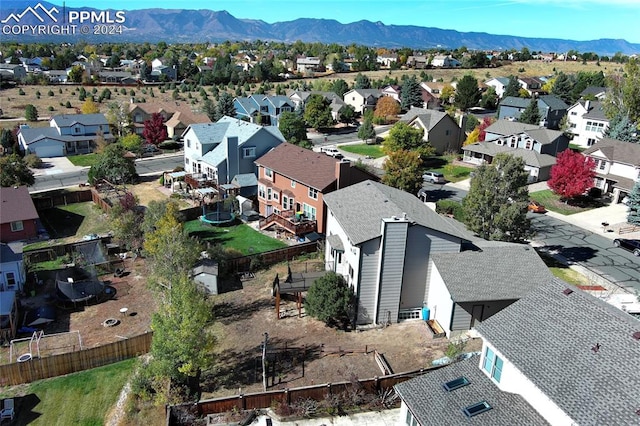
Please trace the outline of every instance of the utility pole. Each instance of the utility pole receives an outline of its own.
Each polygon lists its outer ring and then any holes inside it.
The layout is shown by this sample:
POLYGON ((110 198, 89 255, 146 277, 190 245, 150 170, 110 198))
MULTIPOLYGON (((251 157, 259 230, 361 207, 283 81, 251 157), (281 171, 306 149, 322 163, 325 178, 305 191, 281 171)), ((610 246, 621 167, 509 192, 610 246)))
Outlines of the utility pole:
POLYGON ((263 346, 262 358, 263 380, 263 386, 265 393, 267 389, 266 365, 266 357, 267 347, 268 337, 268 333, 264 333, 265 338, 263 346))

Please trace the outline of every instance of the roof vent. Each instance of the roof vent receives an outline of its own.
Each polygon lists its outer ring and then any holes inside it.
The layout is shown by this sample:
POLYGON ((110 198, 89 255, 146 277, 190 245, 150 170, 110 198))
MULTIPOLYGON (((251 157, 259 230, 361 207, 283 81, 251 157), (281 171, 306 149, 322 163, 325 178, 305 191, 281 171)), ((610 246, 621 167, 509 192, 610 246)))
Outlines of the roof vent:
POLYGON ((601 344, 600 343, 596 343, 591 349, 594 353, 598 353, 600 348, 601 348, 601 344))
POLYGON ((635 340, 640 340, 640 332, 634 332, 633 335, 632 335, 635 340))
POLYGON ((565 295, 569 295, 573 293, 573 290, 569 288, 565 288, 567 289, 563 290, 563 294, 565 295))

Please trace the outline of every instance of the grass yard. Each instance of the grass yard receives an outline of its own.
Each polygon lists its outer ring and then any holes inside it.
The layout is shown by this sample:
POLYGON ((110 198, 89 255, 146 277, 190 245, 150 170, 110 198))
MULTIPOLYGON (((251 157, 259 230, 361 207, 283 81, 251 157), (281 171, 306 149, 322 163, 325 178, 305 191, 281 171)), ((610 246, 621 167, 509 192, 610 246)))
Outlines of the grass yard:
POLYGON ((76 166, 85 167, 90 167, 96 163, 98 154, 96 153, 92 153, 88 154, 85 154, 68 156, 69 161, 76 166))
POLYGON ((588 198, 589 197, 582 197, 574 202, 568 203, 561 201, 559 196, 555 194, 550 190, 544 190, 530 193, 530 198, 544 205, 546 209, 564 215, 569 215, 586 211, 603 206, 604 205, 601 201, 588 198))
POLYGON ((125 383, 131 377, 136 363, 135 358, 110 365, 56 378, 38 381, 30 384, 3 390, 0 394, 3 397, 25 397, 16 399, 16 416, 12 424, 19 425, 59 425, 63 426, 70 425, 100 426, 104 424, 107 415, 116 402, 125 383))
POLYGON ((235 225, 226 227, 216 227, 203 223, 199 220, 194 220, 185 223, 184 228, 189 234, 198 237, 200 240, 220 244, 227 248, 236 249, 244 255, 264 252, 280 248, 286 247, 286 244, 278 240, 265 235, 244 224, 235 225))
POLYGON ((382 158, 385 154, 382 149, 382 144, 375 145, 359 144, 355 144, 353 145, 338 145, 338 148, 344 151, 355 154, 364 156, 368 156, 372 158, 382 158))
POLYGON ((549 269, 554 276, 561 279, 570 284, 578 286, 579 285, 589 285, 590 283, 588 278, 581 274, 573 270, 566 265, 563 264, 548 254, 539 252, 538 253, 549 269))

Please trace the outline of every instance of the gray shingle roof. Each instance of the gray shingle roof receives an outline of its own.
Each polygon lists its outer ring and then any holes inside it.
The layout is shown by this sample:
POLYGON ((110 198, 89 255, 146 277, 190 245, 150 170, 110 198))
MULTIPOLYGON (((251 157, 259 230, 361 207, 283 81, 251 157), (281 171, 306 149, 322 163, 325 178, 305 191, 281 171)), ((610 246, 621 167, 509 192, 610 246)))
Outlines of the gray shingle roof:
POLYGON ((73 139, 71 138, 65 138, 60 135, 55 127, 43 127, 37 128, 25 127, 20 129, 20 133, 26 144, 29 145, 36 142, 46 138, 51 139, 62 141, 65 141, 65 139, 73 139))
POLYGON ((546 145, 544 144, 549 144, 555 141, 559 138, 563 136, 563 133, 560 131, 544 128, 538 128, 536 129, 526 130, 524 133, 528 135, 533 139, 541 144, 546 145))
POLYGON ((480 324, 476 327, 479 333, 577 424, 584 425, 638 425, 640 417, 636 412, 640 407, 638 388, 640 381, 640 369, 637 364, 640 359, 640 340, 634 339, 633 333, 640 332, 640 321, 618 309, 559 280, 555 279, 547 282, 539 282, 535 291, 480 324), (574 291, 568 295, 562 294, 568 287, 574 291), (601 345, 597 352, 591 349, 597 344, 601 345))
POLYGON ((475 356, 470 358, 430 372, 418 377, 396 385, 395 389, 418 421, 423 425, 445 425, 449 426, 466 425, 508 426, 523 425, 532 426, 549 424, 520 396, 512 393, 502 392, 478 367, 479 358, 475 356), (464 408, 484 400, 491 405, 492 409, 468 419, 462 411, 464 408), (470 384, 450 392, 444 390, 442 384, 462 376, 466 377, 470 384))
POLYGON ((485 130, 486 132, 495 134, 505 136, 522 133, 526 131, 540 128, 540 126, 523 123, 502 119, 503 120, 498 120, 489 126, 485 130))
POLYGON ((520 148, 513 148, 503 145, 498 145, 493 142, 476 142, 476 143, 464 146, 462 151, 467 151, 494 156, 500 153, 510 154, 523 159, 526 165, 540 168, 554 165, 556 162, 556 158, 547 154, 541 154, 536 151, 520 148))
POLYGON ((448 115, 443 112, 432 110, 430 110, 426 113, 421 113, 414 117, 413 121, 419 120, 427 130, 431 130, 442 120, 448 115))
MULTIPOLYGON (((606 116, 602 103, 598 101, 589 101, 589 108, 587 112, 583 116, 583 118, 587 118, 596 120, 609 122, 609 120, 606 116)), ((585 106, 587 101, 581 100, 579 102, 585 106)))
POLYGON ((524 98, 511 96, 508 96, 501 100, 500 105, 501 106, 510 106, 520 108, 525 108, 530 105, 532 99, 528 98, 524 98))
POLYGON ((365 181, 324 195, 324 201, 348 236, 352 244, 359 244, 377 237, 381 235, 381 222, 383 218, 389 218, 393 216, 401 217, 405 212, 409 219, 427 228, 433 229, 458 238, 465 239, 454 226, 424 204, 415 196, 404 191, 371 181, 365 181))
POLYGON ((535 250, 526 245, 505 243, 485 246, 478 242, 482 249, 475 251, 471 250, 458 253, 433 253, 431 257, 452 297, 453 302, 463 302, 520 299, 530 292, 537 283, 551 280, 552 276, 548 269, 535 250))
POLYGON ((590 155, 597 151, 601 151, 604 156, 609 160, 620 163, 633 165, 637 166, 640 165, 640 144, 626 142, 604 137, 583 152, 584 155, 590 155))
POLYGON ((97 114, 82 114, 60 115, 54 116, 50 119, 60 128, 73 126, 74 124, 79 123, 86 126, 101 125, 107 125, 108 123, 104 115, 99 113, 97 114))
POLYGON ((14 246, 4 243, 0 243, 0 263, 7 263, 12 262, 19 261, 23 259, 22 251, 14 249, 14 246))
POLYGON ((554 95, 539 95, 539 100, 546 104, 551 110, 567 110, 568 106, 562 99, 554 95))

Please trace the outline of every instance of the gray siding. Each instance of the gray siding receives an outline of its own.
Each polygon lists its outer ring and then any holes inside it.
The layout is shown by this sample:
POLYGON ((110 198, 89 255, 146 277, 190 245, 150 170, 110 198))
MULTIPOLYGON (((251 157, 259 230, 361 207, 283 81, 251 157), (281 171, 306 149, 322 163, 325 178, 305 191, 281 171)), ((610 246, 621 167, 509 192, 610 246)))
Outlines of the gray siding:
POLYGON ((461 239, 432 229, 427 229, 426 232, 431 241, 430 252, 433 253, 441 252, 450 253, 456 253, 460 252, 461 248, 461 239))
POLYGON ((371 324, 374 320, 373 316, 376 304, 376 294, 380 248, 380 237, 366 242, 361 245, 361 255, 360 278, 358 288, 358 313, 357 324, 371 324))
POLYGON ((460 304, 456 303, 455 302, 454 306, 450 329, 453 331, 458 330, 469 330, 471 322, 471 313, 466 311, 460 304))
POLYGON ((407 247, 404 262, 404 275, 402 279, 402 290, 400 302, 400 308, 403 309, 423 307, 423 303, 426 299, 426 286, 432 240, 428 236, 424 227, 417 225, 409 227, 407 239, 407 247))
POLYGON ((409 222, 384 222, 383 228, 384 236, 382 253, 383 253, 380 277, 380 282, 378 306, 378 312, 376 323, 381 324, 389 322, 395 323, 398 319, 398 313, 403 282, 404 262, 409 222))

